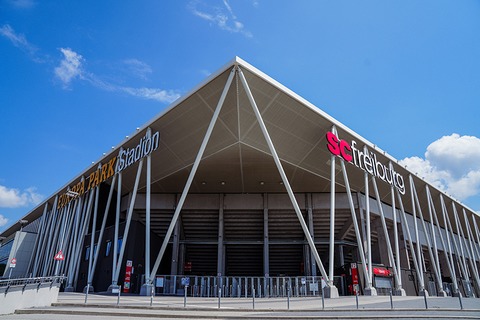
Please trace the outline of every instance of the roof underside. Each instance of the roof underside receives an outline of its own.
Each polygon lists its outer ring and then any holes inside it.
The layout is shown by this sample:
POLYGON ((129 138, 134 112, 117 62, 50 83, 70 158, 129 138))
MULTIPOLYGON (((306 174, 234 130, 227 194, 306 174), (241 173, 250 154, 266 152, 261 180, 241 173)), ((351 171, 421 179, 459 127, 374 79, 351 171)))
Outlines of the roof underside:
MULTIPOLYGON (((374 150, 379 161, 385 164, 397 161, 380 150, 374 149, 373 145, 304 100, 238 58, 211 77, 199 88, 175 103, 169 110, 151 122, 123 144, 123 148, 134 148, 149 127, 160 134, 159 148, 152 153, 152 193, 182 193, 186 181, 232 68, 238 66, 244 74, 294 192, 330 192, 330 164, 331 154, 327 149, 325 135, 335 123, 340 138, 347 141, 356 140, 360 149, 364 143, 374 150)), ((221 111, 190 189, 190 193, 282 193, 286 191, 259 125, 238 74, 236 74, 230 87, 221 111)), ((364 192, 364 171, 350 164, 346 164, 351 190, 364 192)), ((138 163, 123 171, 122 184, 122 193, 127 194, 133 190, 138 163)), ((405 209, 411 212, 410 189, 408 185, 409 171, 395 163, 394 169, 405 178, 406 192, 402 198, 405 209)), ((377 179, 380 196, 385 203, 391 203, 391 186, 377 179)), ((414 176, 418 199, 426 199, 425 182, 414 176)), ((338 164, 336 170, 336 192, 345 192, 343 175, 338 164)), ((28 214, 30 222, 42 214, 44 203, 28 214)), ((423 214, 429 221, 427 201, 421 200, 423 214)), ((118 147, 102 159, 104 163, 118 154, 118 147)), ((61 193, 81 179, 79 175, 56 194, 61 193)), ((139 192, 145 192, 145 174, 141 175, 139 192)), ((432 199, 438 199, 441 192, 431 187, 432 199)), ((83 175, 87 176, 96 169, 98 163, 91 166, 83 175)), ((450 215, 452 210, 451 199, 445 198, 450 215)), ((436 213, 441 213, 440 201, 435 201, 436 213)), ((55 194, 47 201, 52 205, 55 194)), ((370 187, 370 196, 374 197, 373 187, 370 187)))

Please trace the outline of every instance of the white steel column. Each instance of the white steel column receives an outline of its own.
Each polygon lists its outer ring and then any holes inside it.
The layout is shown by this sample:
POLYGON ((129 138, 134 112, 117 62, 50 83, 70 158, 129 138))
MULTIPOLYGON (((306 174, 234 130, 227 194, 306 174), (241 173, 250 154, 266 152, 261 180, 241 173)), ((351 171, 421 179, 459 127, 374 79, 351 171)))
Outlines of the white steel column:
POLYGON ((455 206, 453 202, 452 203, 452 204, 456 221, 457 232, 460 231, 459 236, 459 241, 461 246, 463 258, 466 265, 466 261, 467 257, 469 262, 472 274, 473 279, 476 285, 477 285, 477 288, 480 292, 480 280, 478 274, 477 269, 473 262, 474 261, 474 257, 473 252, 470 252, 469 248, 467 245, 467 240, 463 231, 463 229, 461 225, 460 219, 455 206), (463 250, 462 239, 466 248, 465 249, 468 255, 469 256, 465 255, 465 251, 463 250))
POLYGON ((423 288, 420 288, 419 293, 423 295, 427 295, 428 297, 428 291, 425 289, 424 284, 424 273, 422 259, 422 254, 423 254, 419 237, 418 226, 416 212, 416 207, 414 194, 413 183, 413 179, 411 175, 409 175, 411 193, 412 209, 414 224, 416 242, 417 256, 419 260, 419 264, 418 265, 419 269, 417 270, 418 274, 419 278, 420 277, 423 288))
MULTIPOLYGON (((90 287, 93 293, 94 289, 91 282, 93 277, 91 276, 92 274, 93 258, 93 254, 95 250, 95 240, 96 226, 98 213, 99 191, 100 187, 98 184, 95 188, 95 197, 94 212, 92 224, 91 229, 91 235, 90 248, 88 265, 87 284, 87 285, 84 290, 88 288, 90 289, 90 287)), ((101 167, 101 164, 100 163, 98 169, 102 168, 101 167)), ((97 245, 97 252, 98 250, 98 243, 97 245)))
MULTIPOLYGON (((370 285, 373 289, 373 274, 372 255, 371 250, 372 252, 371 239, 371 215, 370 208, 369 185, 369 176, 366 170, 364 173, 365 196, 366 225, 367 245, 368 273, 370 281, 370 285)), ((364 153, 367 154, 368 150, 365 145, 364 149, 364 153)))
POLYGON ((92 284, 98 258, 102 242, 107 219, 113 195, 114 188, 116 180, 116 175, 114 175, 110 187, 109 194, 107 199, 107 203, 104 212, 104 214, 100 231, 99 236, 97 242, 98 246, 93 259, 91 271, 89 272, 88 279, 88 283, 92 284))
POLYGON ((393 269, 396 282, 397 285, 395 289, 395 294, 399 296, 404 296, 406 295, 405 291, 402 287, 401 279, 399 276, 399 271, 396 266, 392 248, 390 240, 390 237, 386 223, 386 221, 379 193, 375 177, 372 177, 372 181, 378 206, 379 208, 382 225, 384 231, 387 247, 389 259, 392 265, 392 269, 393 269))
POLYGON ((332 285, 332 279, 329 278, 326 273, 314 243, 307 226, 303 218, 302 214, 281 163, 274 146, 253 96, 251 92, 242 70, 238 67, 238 73, 245 90, 250 103, 256 116, 258 122, 268 146, 281 177, 295 211, 299 220, 304 233, 310 246, 310 248, 313 252, 319 268, 322 274, 328 283, 328 286, 326 296, 333 298, 339 297, 337 288, 332 285))
MULTIPOLYGON (((427 193, 428 199, 431 203, 433 211, 433 216, 435 220, 443 249, 443 250, 453 285, 453 289, 452 296, 458 295, 458 286, 456 276, 454 263, 449 240, 448 241, 448 248, 446 245, 443 237, 442 232, 437 215, 430 192, 427 185, 427 193)), ((444 218, 445 229, 447 238, 448 240, 448 227, 444 218)), ((443 203, 442 205, 442 213, 443 211, 443 203)), ((433 219, 432 222, 433 227, 433 219)), ((440 266, 439 269, 440 271, 440 266)))
POLYGON ((364 291, 368 291, 369 295, 376 295, 376 290, 370 286, 372 282, 369 276, 365 259, 365 252, 363 248, 362 240, 359 229, 356 216, 355 210, 348 178, 347 172, 345 166, 343 158, 340 162, 342 170, 349 203, 351 213, 352 221, 354 228, 356 236, 359 254, 362 262, 362 267, 364 274, 365 282, 368 284, 364 291))
MULTIPOLYGON (((393 219, 394 236, 395 258, 396 269, 397 271, 399 284, 397 285, 401 288, 403 287, 401 273, 400 253, 399 246, 398 224, 397 221, 397 212, 395 202, 395 194, 394 190, 395 188, 392 184, 391 189, 392 213, 393 219)), ((393 166, 391 162, 389 164, 390 168, 393 172, 393 166)))
MULTIPOLYGON (((472 223, 474 227, 476 235, 476 243, 474 239, 473 240, 476 245, 478 251, 479 257, 480 259, 480 234, 477 223, 476 222, 475 217, 476 216, 472 215, 472 223)), ((473 234, 472 236, 472 238, 474 238, 473 234)), ((473 231, 471 232, 473 233, 473 231)))
MULTIPOLYGON (((468 277, 468 273, 461 257, 461 255, 457 244, 456 239, 452 225, 450 219, 448 215, 448 211, 444 202, 443 196, 441 195, 440 194, 442 206, 445 224, 447 227, 447 239, 449 244, 450 254, 452 255, 452 251, 450 247, 450 236, 452 239, 452 241, 454 245, 455 253, 455 257, 459 266, 459 270, 462 275, 467 279, 468 277)), ((451 258, 453 264, 453 260, 454 261, 453 256, 451 258)))
MULTIPOLYGON (((404 208, 403 202, 399 191, 396 189, 397 198, 399 201, 400 208, 403 228, 406 233, 409 242, 409 246, 413 261, 416 272, 420 274, 421 270, 421 256, 418 256, 418 260, 415 252, 415 248, 413 244, 412 238, 409 227, 404 208)), ((423 274, 417 276, 418 283, 420 288, 419 293, 425 291, 423 274)), ((414 220, 416 219, 414 215, 414 220)))
POLYGON ((472 238, 470 226, 467 217, 466 212, 464 208, 462 208, 464 218, 466 226, 466 231, 468 238, 468 242, 470 250, 471 256, 470 261, 473 271, 477 285, 478 290, 480 291, 480 281, 476 262, 477 260, 477 254, 476 249, 473 244, 472 242, 472 238))
MULTIPOLYGON (((330 174, 331 178, 330 185, 330 216, 329 239, 329 271, 328 284, 333 287, 334 267, 334 252, 335 242, 334 238, 335 234, 335 199, 336 193, 335 189, 336 183, 335 178, 335 166, 336 156, 332 154, 331 157, 330 170, 331 168, 330 174)), ((336 135, 336 129, 334 125, 332 128, 332 132, 336 135)))
MULTIPOLYGON (((39 257, 44 238, 46 222, 48 210, 48 202, 46 202, 45 205, 42 217, 42 221, 39 230, 37 234, 35 247, 36 251, 34 260, 33 265, 32 277, 35 277, 38 267, 39 257)), ((32 257, 33 259, 33 254, 32 257)))
MULTIPOLYGON (((114 289, 118 289, 117 281, 115 277, 116 277, 117 256, 118 248, 118 244, 119 224, 121 207, 122 187, 122 173, 121 170, 118 174, 117 194, 116 203, 116 207, 115 226, 113 244, 113 252, 112 275, 112 283, 107 290, 110 292, 114 289)), ((124 148, 120 148, 119 154, 121 154, 124 148)))
POLYGON ((123 235, 122 244, 117 264, 115 271, 115 281, 118 282, 119 275, 122 263, 127 242, 128 235, 134 208, 135 203, 138 189, 139 182, 143 165, 143 157, 139 162, 133 191, 132 192, 132 196, 130 200, 129 209, 127 215, 124 233, 123 235))
POLYGON ((93 199, 93 190, 90 190, 88 196, 88 203, 84 207, 84 211, 82 215, 82 222, 80 222, 78 232, 76 236, 76 240, 74 250, 75 251, 71 253, 73 258, 70 263, 70 268, 68 274, 68 282, 65 291, 73 291, 74 284, 76 277, 76 272, 80 263, 81 258, 81 254, 85 236, 87 231, 90 218, 91 210, 93 199))
MULTIPOLYGON (((435 214, 436 216, 435 208, 433 203, 428 185, 426 185, 425 188, 426 190, 428 207, 430 220, 430 227, 434 253, 435 257, 435 260, 437 268, 437 275, 440 280, 441 283, 442 281, 442 275, 440 263, 436 238, 434 224, 433 215, 435 214)), ((445 294, 443 295, 446 296, 446 292, 443 292, 443 286, 441 291, 445 294)))
POLYGON ((154 265, 151 271, 150 278, 152 283, 160 264, 172 233, 181 211, 192 182, 204 153, 208 142, 221 110, 235 74, 236 66, 231 71, 216 108, 211 120, 208 128, 197 155, 183 191, 169 227, 154 265))
MULTIPOLYGON (((151 225, 151 153, 147 157, 146 180, 146 206, 145 229, 145 282, 141 290, 140 295, 150 295, 153 288, 153 282, 149 279, 150 271, 150 265, 151 245, 150 241, 151 225)), ((149 127, 147 130, 147 136, 151 138, 151 130, 149 127)))
POLYGON ((446 294, 443 290, 442 280, 436 263, 435 257, 432 251, 432 247, 428 233, 425 223, 423 214, 415 187, 412 179, 412 183, 411 187, 414 194, 415 200, 416 205, 417 205, 421 223, 422 224, 422 228, 424 232, 430 259, 431 266, 433 267, 433 270, 437 284, 438 290, 438 296, 446 296, 446 294))

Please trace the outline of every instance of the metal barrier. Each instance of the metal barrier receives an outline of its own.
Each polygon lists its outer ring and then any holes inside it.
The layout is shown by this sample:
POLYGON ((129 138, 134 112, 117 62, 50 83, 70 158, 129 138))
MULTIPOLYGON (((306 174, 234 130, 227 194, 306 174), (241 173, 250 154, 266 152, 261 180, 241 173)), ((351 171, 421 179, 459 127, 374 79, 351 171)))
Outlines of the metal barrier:
MULTIPOLYGON (((322 288, 325 284, 321 277, 225 277, 203 276, 156 276, 163 279, 159 282, 160 286, 156 285, 156 295, 184 295, 186 289, 188 296, 196 297, 228 297, 254 297, 258 298, 279 297, 286 297, 290 294, 291 297, 322 296, 322 288)), ((335 279, 334 283, 343 283, 343 279, 335 279)))
POLYGON ((60 286, 67 277, 61 276, 52 276, 50 277, 23 278, 16 278, 10 279, 0 280, 0 291, 6 295, 10 289, 15 288, 22 288, 22 291, 27 288, 37 288, 37 291, 40 287, 47 286, 51 286, 56 285, 60 286))

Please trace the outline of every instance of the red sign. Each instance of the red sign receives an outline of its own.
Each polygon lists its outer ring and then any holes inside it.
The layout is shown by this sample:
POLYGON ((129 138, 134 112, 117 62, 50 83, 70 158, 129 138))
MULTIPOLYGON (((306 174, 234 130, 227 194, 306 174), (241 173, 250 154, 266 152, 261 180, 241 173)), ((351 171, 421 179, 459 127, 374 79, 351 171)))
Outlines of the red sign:
POLYGON ((345 140, 341 140, 332 132, 326 132, 327 148, 334 155, 340 157, 346 161, 367 172, 371 175, 375 176, 395 187, 399 190, 401 194, 405 194, 405 186, 403 176, 395 171, 391 164, 386 165, 382 163, 377 159, 377 155, 373 152, 366 152, 365 150, 357 148, 357 142, 353 139, 350 144, 345 140))
POLYGON ((352 282, 354 285, 358 285, 359 284, 358 277, 358 271, 356 263, 351 263, 351 268, 352 282))
POLYGON ((125 275, 123 291, 124 293, 128 293, 130 289, 131 276, 132 272, 132 262, 131 260, 127 260, 126 265, 125 275))
POLYGON ((16 260, 17 262, 16 258, 12 258, 11 262, 10 263, 10 268, 15 268, 16 266, 16 260))
POLYGON ((54 260, 58 261, 62 261, 66 259, 65 258, 62 252, 62 250, 61 250, 55 255, 54 260))
POLYGON ((391 275, 391 273, 388 269, 375 267, 373 269, 373 273, 378 276, 382 276, 387 277, 391 275))
POLYGON ((192 268, 192 263, 190 262, 185 262, 184 269, 185 272, 191 272, 192 268))

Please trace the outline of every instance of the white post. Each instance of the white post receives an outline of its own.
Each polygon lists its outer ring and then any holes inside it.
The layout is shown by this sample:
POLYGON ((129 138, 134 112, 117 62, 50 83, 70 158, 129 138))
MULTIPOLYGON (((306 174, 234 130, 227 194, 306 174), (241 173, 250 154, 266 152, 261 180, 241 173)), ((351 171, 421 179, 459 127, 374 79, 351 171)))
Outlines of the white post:
POLYGON ((231 71, 216 108, 211 120, 208 128, 194 162, 183 191, 178 203, 171 222, 166 234, 160 250, 150 275, 150 281, 152 282, 159 267, 170 238, 183 206, 185 200, 203 155, 221 110, 235 73, 236 67, 234 67, 231 71))
POLYGON ((424 294, 428 296, 428 291, 426 291, 425 286, 423 270, 423 265, 421 262, 422 254, 423 254, 419 237, 418 227, 417 220, 416 212, 416 208, 413 185, 414 184, 413 179, 411 175, 409 175, 411 194, 412 208, 414 224, 416 243, 417 255, 419 260, 420 260, 418 265, 419 269, 417 270, 418 274, 418 276, 421 280, 419 293, 424 294))
MULTIPOLYGON (((293 206, 305 235, 316 260, 321 273, 328 281, 329 279, 326 273, 312 238, 308 230, 308 227, 305 222, 295 197, 280 161, 272 141, 257 106, 244 75, 240 68, 238 68, 238 73, 247 95, 263 134, 278 170, 293 206)), ((329 286, 330 292, 330 298, 338 298, 338 292, 337 288, 333 286, 329 286)))

